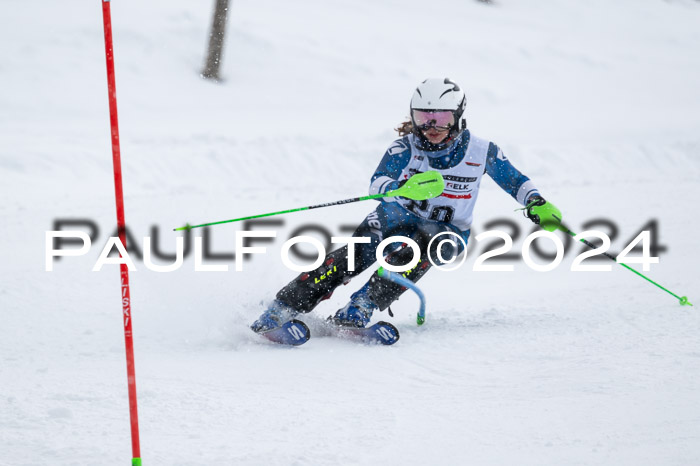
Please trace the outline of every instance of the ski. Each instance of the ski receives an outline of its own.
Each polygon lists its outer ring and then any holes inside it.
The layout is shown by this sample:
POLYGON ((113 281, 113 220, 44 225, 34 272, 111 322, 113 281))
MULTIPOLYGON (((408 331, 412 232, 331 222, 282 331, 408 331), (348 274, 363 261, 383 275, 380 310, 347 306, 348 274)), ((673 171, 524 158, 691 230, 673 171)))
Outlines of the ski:
MULTIPOLYGON (((392 345, 398 341, 400 336, 397 328, 388 322, 380 321, 366 328, 346 327, 333 324, 329 322, 328 326, 335 335, 339 337, 361 342, 367 344, 373 344, 392 345)), ((304 322, 293 319, 274 329, 259 333, 260 335, 273 342, 281 345, 298 346, 307 342, 311 336, 309 328, 304 322)))
POLYGON ((329 324, 334 330, 338 336, 360 341, 366 344, 373 344, 392 345, 398 341, 400 337, 398 329, 393 325, 387 322, 381 321, 365 328, 347 327, 340 326, 330 323, 329 324))
POLYGON ((293 319, 274 329, 264 332, 258 333, 273 342, 284 345, 298 346, 304 344, 309 340, 311 335, 308 327, 304 322, 293 319))

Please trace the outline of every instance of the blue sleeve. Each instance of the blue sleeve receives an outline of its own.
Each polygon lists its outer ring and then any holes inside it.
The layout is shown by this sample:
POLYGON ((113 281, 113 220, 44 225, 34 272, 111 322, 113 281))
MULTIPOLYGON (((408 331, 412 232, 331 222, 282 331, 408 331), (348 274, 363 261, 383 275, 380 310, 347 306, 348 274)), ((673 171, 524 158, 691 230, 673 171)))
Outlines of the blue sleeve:
POLYGON ((505 156, 501 150, 497 145, 490 143, 487 155, 485 171, 500 187, 518 201, 521 205, 525 205, 526 201, 532 196, 539 193, 537 189, 529 178, 516 169, 505 156))
POLYGON ((397 186, 397 181, 403 170, 409 163, 411 156, 411 148, 406 136, 405 138, 398 139, 389 147, 374 173, 371 179, 369 194, 374 194, 383 193, 397 186))

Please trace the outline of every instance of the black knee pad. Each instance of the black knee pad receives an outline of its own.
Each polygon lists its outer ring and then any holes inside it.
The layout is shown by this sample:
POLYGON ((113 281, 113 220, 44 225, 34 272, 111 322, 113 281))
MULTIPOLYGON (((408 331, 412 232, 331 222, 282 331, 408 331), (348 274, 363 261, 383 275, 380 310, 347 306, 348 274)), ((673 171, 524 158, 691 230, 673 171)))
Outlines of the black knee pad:
POLYGON ((310 272, 303 272, 277 293, 276 298, 297 310, 306 313, 315 308, 317 304, 330 296, 335 288, 348 280, 353 275, 348 273, 347 245, 328 254, 320 267, 310 272))

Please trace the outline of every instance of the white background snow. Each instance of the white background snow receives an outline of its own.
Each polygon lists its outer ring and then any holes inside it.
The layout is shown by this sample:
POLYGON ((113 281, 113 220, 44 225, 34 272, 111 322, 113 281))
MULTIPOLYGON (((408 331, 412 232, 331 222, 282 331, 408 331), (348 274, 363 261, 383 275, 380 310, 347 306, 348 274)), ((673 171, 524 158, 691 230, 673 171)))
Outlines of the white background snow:
MULTIPOLYGON (((465 266, 458 272, 433 271, 419 283, 428 297, 427 324, 416 328, 417 299, 408 293, 393 306, 402 339, 393 347, 373 347, 322 336, 294 349, 270 345, 247 328, 280 287, 296 276, 281 265, 279 247, 297 226, 317 222, 338 236, 340 225, 359 223, 374 206, 369 202, 287 215, 275 243, 237 272, 195 273, 191 254, 177 273, 151 273, 139 260, 131 277, 142 454, 144 465, 516 464, 539 465, 700 465, 700 383, 698 203, 700 186, 700 3, 690 0, 497 1, 493 6, 465 0, 407 1, 233 0, 220 85, 200 79, 214 2, 119 0, 112 5, 127 224, 139 243, 157 225, 162 250, 174 251, 176 227, 360 196, 406 113, 413 89, 424 77, 449 76, 467 89, 467 122, 474 134, 494 141, 561 211, 574 231, 593 218, 611 218, 621 230, 611 249, 619 252, 647 221, 657 219, 665 252, 647 275, 697 305, 691 309, 618 265, 609 273, 574 273, 568 270, 579 248, 574 246, 557 270, 539 274, 515 259, 515 272, 472 272, 473 261, 484 248, 474 242, 465 266)), ((118 267, 110 264, 97 274, 90 271, 115 222, 101 3, 96 1, 31 2, 4 0, 0 22, 0 215, 3 227, 0 285, 0 465, 130 464, 131 452, 118 267), (101 230, 88 256, 58 260, 52 273, 44 271, 45 233, 57 218, 90 218, 101 230)), ((511 218, 522 228, 515 252, 533 226, 513 210, 519 206, 490 180, 485 180, 476 212, 475 233, 496 218, 511 218)), ((361 275, 306 317, 312 327, 344 304, 369 275, 361 275)), ((213 251, 233 253, 236 225, 212 228, 213 251)))

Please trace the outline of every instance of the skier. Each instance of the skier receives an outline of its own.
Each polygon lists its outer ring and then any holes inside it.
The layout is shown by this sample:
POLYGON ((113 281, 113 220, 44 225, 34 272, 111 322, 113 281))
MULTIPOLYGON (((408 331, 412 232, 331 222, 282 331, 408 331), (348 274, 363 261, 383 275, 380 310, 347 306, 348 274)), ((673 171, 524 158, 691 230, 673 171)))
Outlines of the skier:
MULTIPOLYGON (((431 262, 439 264, 438 258, 448 261, 464 249, 461 243, 456 250, 447 242, 440 255, 426 249, 431 238, 442 232, 456 233, 467 242, 474 208, 483 174, 487 174, 504 190, 526 208, 526 216, 552 232, 561 221, 561 212, 541 196, 534 184, 511 164, 497 145, 473 135, 466 127, 464 116, 466 97, 462 89, 448 78, 424 80, 417 88, 410 102, 410 119, 397 128, 400 137, 391 144, 371 179, 369 194, 384 193, 398 188, 415 174, 431 170, 440 171, 445 181, 445 190, 436 198, 420 201, 394 197, 382 198, 376 209, 370 213, 355 231, 353 237, 370 237, 371 243, 355 244, 354 271, 348 269, 348 245, 329 253, 320 267, 311 272, 302 273, 277 293, 276 298, 251 327, 256 332, 263 333, 279 327, 301 313, 309 313, 323 300, 329 298, 334 289, 369 268, 376 260, 375 252, 378 244, 385 238, 398 235, 410 237, 420 246, 421 254, 418 264, 402 275, 416 283, 432 266, 431 262)), ((376 271, 366 284, 353 294, 349 302, 329 319, 335 325, 353 328, 365 328, 376 310, 384 310, 404 292, 406 288, 380 277, 376 271)), ((391 265, 405 265, 414 257, 410 247, 397 247, 384 259, 391 265)))

